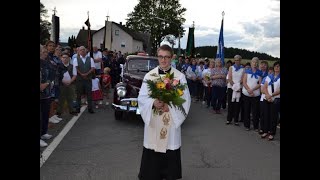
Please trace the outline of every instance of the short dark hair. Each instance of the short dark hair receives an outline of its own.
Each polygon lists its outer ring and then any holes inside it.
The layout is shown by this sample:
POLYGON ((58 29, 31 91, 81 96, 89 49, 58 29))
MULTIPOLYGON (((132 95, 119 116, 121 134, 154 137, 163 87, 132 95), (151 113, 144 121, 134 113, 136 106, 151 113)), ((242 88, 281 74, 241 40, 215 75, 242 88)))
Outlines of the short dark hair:
POLYGON ((230 63, 231 65, 232 63, 232 61, 230 60, 228 60, 226 64, 230 63))
POLYGON ((173 54, 173 49, 168 45, 165 44, 161 46, 157 49, 157 53, 161 50, 165 51, 169 51, 172 57, 174 53, 173 54))
POLYGON ((267 70, 269 67, 269 65, 267 61, 265 60, 264 60, 259 63, 261 64, 266 64, 267 70))
POLYGON ((252 63, 248 62, 244 65, 247 66, 251 66, 251 64, 252 63))
POLYGON ((273 68, 274 67, 277 65, 281 66, 280 65, 280 61, 277 61, 273 64, 273 68))
POLYGON ((61 56, 66 55, 69 57, 70 57, 70 54, 66 52, 62 52, 61 55, 61 56))

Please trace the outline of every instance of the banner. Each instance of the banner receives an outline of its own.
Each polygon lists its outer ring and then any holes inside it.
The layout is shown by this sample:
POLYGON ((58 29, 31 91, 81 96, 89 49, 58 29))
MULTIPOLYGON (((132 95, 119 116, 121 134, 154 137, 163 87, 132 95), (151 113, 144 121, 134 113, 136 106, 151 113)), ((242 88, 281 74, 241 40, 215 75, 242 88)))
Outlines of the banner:
POLYGON ((195 49, 194 36, 194 30, 195 28, 193 27, 191 28, 189 28, 188 37, 186 49, 186 56, 190 57, 194 57, 195 53, 195 49))
POLYGON ((220 58, 222 63, 222 65, 223 67, 225 63, 224 62, 224 44, 223 29, 223 17, 222 19, 220 31, 218 43, 217 48, 216 58, 220 58))

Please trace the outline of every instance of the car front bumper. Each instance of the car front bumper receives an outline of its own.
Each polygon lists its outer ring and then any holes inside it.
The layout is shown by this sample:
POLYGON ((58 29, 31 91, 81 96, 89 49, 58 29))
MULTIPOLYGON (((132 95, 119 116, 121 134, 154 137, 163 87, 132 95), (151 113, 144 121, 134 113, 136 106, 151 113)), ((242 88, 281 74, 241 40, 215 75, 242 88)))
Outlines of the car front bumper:
POLYGON ((112 108, 118 111, 135 112, 136 114, 140 114, 140 109, 139 111, 138 105, 134 106, 133 107, 131 101, 135 101, 137 105, 137 98, 124 98, 126 99, 121 99, 120 101, 121 105, 120 105, 113 103, 112 104, 112 108))

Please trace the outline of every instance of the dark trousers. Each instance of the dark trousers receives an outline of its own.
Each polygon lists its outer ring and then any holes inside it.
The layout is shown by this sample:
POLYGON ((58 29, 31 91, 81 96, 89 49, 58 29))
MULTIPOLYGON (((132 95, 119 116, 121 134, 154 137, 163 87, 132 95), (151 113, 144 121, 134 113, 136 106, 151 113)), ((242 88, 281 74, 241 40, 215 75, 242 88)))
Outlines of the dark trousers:
POLYGON ((201 101, 205 100, 204 99, 204 87, 202 81, 197 81, 197 88, 198 92, 197 93, 198 97, 197 98, 201 101))
POLYGON ((51 99, 49 98, 47 99, 40 99, 40 103, 41 117, 41 126, 40 137, 45 134, 47 134, 48 126, 49 115, 51 99))
POLYGON ((191 95, 193 98, 196 98, 198 94, 198 86, 197 88, 198 84, 198 81, 196 81, 190 80, 191 95))
POLYGON ((259 101, 260 107, 259 105, 260 115, 260 129, 261 131, 263 126, 263 122, 264 108, 264 102, 263 101, 259 101))
POLYGON ((280 101, 278 101, 278 104, 275 104, 275 108, 276 114, 278 118, 277 124, 280 123, 280 101))
POLYGON ((207 103, 207 106, 210 107, 212 94, 212 87, 208 86, 209 87, 204 87, 205 95, 205 99, 207 103))
POLYGON ((258 96, 259 102, 257 104, 258 108, 257 106, 257 113, 256 114, 258 122, 260 123, 261 119, 261 113, 260 102, 261 96, 258 96))
POLYGON ((213 110, 219 110, 221 109, 222 101, 222 100, 225 95, 225 91, 224 87, 214 86, 212 88, 212 98, 211 103, 213 107, 213 110))
MULTIPOLYGON (((244 97, 243 93, 241 93, 240 102, 240 122, 243 122, 244 120, 244 97)), ((250 115, 250 112, 249 113, 250 115)))
POLYGON ((101 69, 95 69, 95 74, 97 75, 101 75, 102 71, 101 69))
POLYGON ((181 155, 181 153, 180 148, 176 150, 167 150, 166 153, 155 152, 154 150, 148 149, 144 147, 143 146, 143 151, 141 160, 140 171, 138 175, 139 179, 142 180, 172 180, 181 179, 182 177, 181 155))
POLYGON ((88 110, 91 110, 93 105, 92 102, 92 79, 88 79, 90 80, 77 80, 76 83, 76 89, 78 109, 80 109, 81 105, 81 96, 82 94, 86 94, 88 105, 88 110))
POLYGON ((111 78, 111 85, 113 89, 117 83, 120 82, 120 74, 110 74, 111 78))
POLYGON ((245 127, 250 129, 250 109, 252 113, 252 117, 254 129, 258 129, 259 125, 259 120, 256 118, 258 117, 257 114, 258 111, 257 110, 259 102, 259 97, 249 97, 245 95, 244 96, 244 125, 245 127))
POLYGON ((265 100, 263 101, 264 105, 263 106, 264 110, 262 122, 262 129, 264 133, 266 133, 270 132, 271 135, 275 135, 276 133, 277 126, 278 116, 276 109, 276 105, 272 102, 269 102, 265 100))
POLYGON ((224 93, 225 91, 222 101, 222 108, 225 109, 226 109, 227 105, 227 86, 224 87, 224 93))
POLYGON ((233 90, 230 88, 228 88, 227 95, 228 104, 228 108, 227 121, 231 122, 233 118, 235 123, 236 122, 240 121, 239 120, 240 106, 240 99, 239 102, 233 101, 235 102, 231 102, 232 98, 232 96, 233 90))
POLYGON ((74 89, 73 85, 65 86, 66 85, 61 85, 60 87, 60 91, 59 102, 57 110, 57 114, 61 114, 62 113, 62 109, 64 105, 65 102, 67 102, 67 104, 69 112, 72 112, 73 110, 74 91, 74 89))
POLYGON ((192 98, 192 92, 193 94, 192 90, 193 90, 191 87, 191 81, 193 80, 187 79, 187 85, 191 96, 192 98))

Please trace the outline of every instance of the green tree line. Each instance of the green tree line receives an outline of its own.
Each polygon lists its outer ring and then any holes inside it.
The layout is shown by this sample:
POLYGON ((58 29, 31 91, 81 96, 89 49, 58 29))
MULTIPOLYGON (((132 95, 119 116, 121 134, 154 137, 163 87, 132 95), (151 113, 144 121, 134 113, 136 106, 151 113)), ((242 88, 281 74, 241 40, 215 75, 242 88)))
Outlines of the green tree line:
MULTIPOLYGON (((254 57, 258 57, 259 59, 268 60, 272 60, 276 61, 281 59, 277 57, 274 57, 265 53, 255 52, 257 51, 251 51, 244 49, 235 48, 231 47, 225 47, 225 52, 224 50, 225 56, 225 58, 232 58, 237 54, 241 55, 243 59, 251 59, 254 57)), ((216 58, 217 46, 202 46, 200 47, 195 47, 195 54, 199 54, 200 56, 201 57, 216 58)), ((185 53, 185 49, 182 49, 181 51, 184 55, 185 53)), ((177 53, 178 49, 176 48, 175 47, 174 52, 177 53)))

